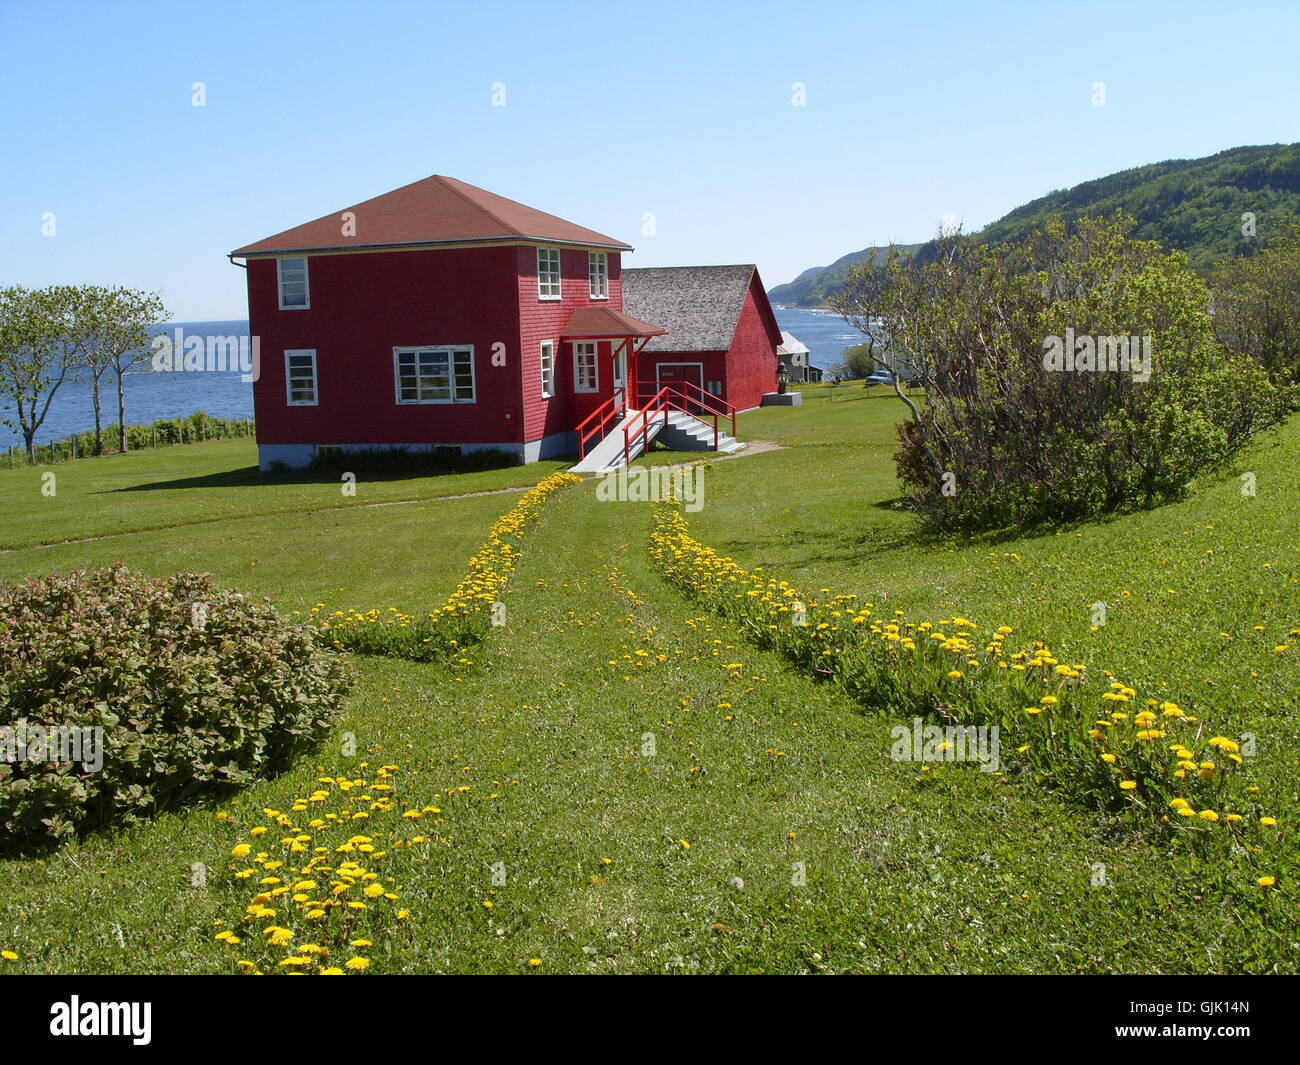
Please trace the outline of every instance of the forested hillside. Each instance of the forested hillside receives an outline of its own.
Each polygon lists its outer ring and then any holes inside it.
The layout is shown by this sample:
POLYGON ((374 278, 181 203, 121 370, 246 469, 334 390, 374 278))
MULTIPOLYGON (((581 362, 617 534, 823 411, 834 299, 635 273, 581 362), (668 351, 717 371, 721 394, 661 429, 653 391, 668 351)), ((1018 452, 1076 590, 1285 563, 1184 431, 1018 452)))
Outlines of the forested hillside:
MULTIPOLYGON (((1191 267, 1202 272, 1234 257, 1248 255, 1264 245, 1286 215, 1300 216, 1300 144, 1237 147, 1202 159, 1166 161, 1108 175, 1062 191, 1055 191, 1013 210, 978 233, 978 238, 993 245, 1017 240, 1053 214, 1071 220, 1082 215, 1109 215, 1121 209, 1138 220, 1135 236, 1187 251, 1191 267), (1255 237, 1243 234, 1245 214, 1254 215, 1255 237)), ((822 305, 842 283, 850 268, 881 249, 869 248, 848 254, 827 267, 807 269, 791 283, 776 286, 768 293, 774 303, 803 306, 822 305)), ((908 245, 903 250, 925 256, 926 245, 908 245)))

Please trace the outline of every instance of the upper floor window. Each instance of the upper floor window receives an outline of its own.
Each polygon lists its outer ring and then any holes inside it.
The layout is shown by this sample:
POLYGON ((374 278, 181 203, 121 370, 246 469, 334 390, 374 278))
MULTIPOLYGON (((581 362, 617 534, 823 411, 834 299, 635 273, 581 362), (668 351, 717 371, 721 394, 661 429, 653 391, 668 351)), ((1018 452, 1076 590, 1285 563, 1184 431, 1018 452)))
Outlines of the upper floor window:
POLYGON ((555 367, 554 352, 555 346, 553 341, 541 342, 540 355, 541 392, 543 398, 549 398, 555 395, 555 367))
POLYGON ((598 388, 598 367, 596 342, 574 342, 574 392, 595 392, 598 388))
POLYGON ((561 294, 560 253, 556 248, 537 248, 538 295, 540 299, 560 299, 561 294))
POLYGON ((589 294, 591 299, 608 299, 608 261, 606 253, 589 252, 588 256, 589 264, 589 294))
POLYGON ((318 401, 316 370, 316 351, 311 349, 285 350, 287 405, 317 405, 318 401))
POLYGON ((472 346, 442 346, 438 347, 394 348, 396 397, 398 403, 436 403, 475 402, 475 385, 472 346))
POLYGON ((304 256, 297 258, 282 258, 278 260, 279 305, 281 309, 305 309, 310 307, 307 260, 304 256))

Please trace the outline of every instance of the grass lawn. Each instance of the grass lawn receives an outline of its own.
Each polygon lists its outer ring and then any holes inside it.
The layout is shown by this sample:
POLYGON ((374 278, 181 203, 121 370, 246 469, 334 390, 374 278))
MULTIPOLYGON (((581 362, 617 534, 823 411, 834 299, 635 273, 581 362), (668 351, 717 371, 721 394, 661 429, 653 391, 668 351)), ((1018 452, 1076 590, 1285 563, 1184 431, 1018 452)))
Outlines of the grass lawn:
POLYGON ((167 447, 56 464, 0 470, 0 548, 12 548, 262 515, 293 514, 385 502, 406 501, 498 489, 527 487, 566 464, 550 460, 531 465, 457 475, 427 476, 388 473, 359 476, 354 497, 343 497, 341 478, 327 473, 258 473, 256 443, 244 439, 167 447), (55 476, 53 496, 42 491, 49 473, 55 476))
MULTIPOLYGON (((783 449, 708 465, 703 511, 688 516, 695 534, 749 566, 760 565, 802 587, 850 592, 924 616, 959 610, 983 626, 1007 625, 1196 709, 1228 735, 1253 730, 1260 744, 1250 767, 1282 816, 1277 887, 1267 895, 1216 865, 1130 834, 1026 781, 1007 782, 968 765, 922 767, 889 759, 891 720, 794 670, 667 586, 647 558, 648 505, 598 503, 592 481, 559 492, 542 511, 506 592, 507 623, 464 662, 446 666, 357 657, 359 682, 336 734, 312 758, 218 806, 200 806, 112 835, 94 835, 38 861, 0 861, 0 947, 20 954, 10 972, 233 972, 241 951, 213 940, 217 920, 235 927, 256 887, 235 879, 231 849, 330 776, 393 765, 398 811, 367 829, 387 850, 380 867, 409 917, 377 928, 366 952, 377 972, 1296 972, 1295 867, 1287 814, 1300 800, 1296 773, 1298 654, 1271 651, 1300 620, 1299 488, 1293 470, 1300 420, 1262 439, 1240 464, 1257 475, 1257 496, 1242 498, 1235 470, 1200 484, 1183 504, 1034 538, 977 543, 920 541, 895 501, 892 427, 902 409, 888 394, 806 387, 802 408, 767 408, 741 417, 740 438, 776 441, 783 449), (1107 602, 1107 625, 1093 631, 1091 606, 1107 602)), ((204 568, 220 583, 271 596, 286 612, 315 604, 413 610, 437 606, 513 493, 438 502, 434 496, 533 483, 558 464, 472 475, 376 481, 345 501, 333 483, 248 483, 249 444, 209 444, 59 466, 59 497, 41 499, 38 469, 0 473, 3 541, 0 579, 122 559, 155 573, 204 568), (110 539, 49 547, 32 545, 113 533, 110 539)))

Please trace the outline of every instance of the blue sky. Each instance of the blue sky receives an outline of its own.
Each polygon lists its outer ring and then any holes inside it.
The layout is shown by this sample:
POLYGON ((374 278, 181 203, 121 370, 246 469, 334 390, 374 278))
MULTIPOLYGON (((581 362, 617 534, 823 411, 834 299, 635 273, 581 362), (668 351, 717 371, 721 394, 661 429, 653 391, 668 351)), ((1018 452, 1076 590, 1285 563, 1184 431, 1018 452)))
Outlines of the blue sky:
POLYGON ((449 174, 625 240, 638 248, 630 266, 756 262, 769 287, 868 244, 926 239, 946 211, 973 229, 1054 188, 1149 162, 1210 154, 1235 145, 1300 141, 1300 3, 794 3, 655 2, 297 3, 75 4, 0 0, 0 140, 5 154, 0 202, 0 283, 98 282, 161 290, 177 321, 245 317, 244 274, 224 258, 233 248, 433 173, 449 174), (207 106, 192 106, 193 83, 204 82, 207 106), (56 236, 41 235, 44 213, 54 212, 56 236), (506 107, 491 106, 496 82, 504 83, 506 107), (806 86, 806 106, 792 104, 795 82, 806 86), (645 212, 655 215, 655 235, 641 235, 645 212), (1105 84, 1105 106, 1093 105, 1095 82, 1105 84))

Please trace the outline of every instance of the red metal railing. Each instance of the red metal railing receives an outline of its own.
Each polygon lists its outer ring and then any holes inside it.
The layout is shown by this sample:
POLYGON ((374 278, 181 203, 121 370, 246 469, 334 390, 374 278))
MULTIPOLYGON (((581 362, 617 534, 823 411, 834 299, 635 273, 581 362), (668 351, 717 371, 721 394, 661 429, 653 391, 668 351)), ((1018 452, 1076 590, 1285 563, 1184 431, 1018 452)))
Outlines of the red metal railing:
POLYGON ((665 426, 667 424, 669 404, 667 397, 669 389, 664 388, 645 404, 628 421, 623 430, 624 444, 624 466, 630 464, 630 444, 636 435, 636 425, 639 419, 642 442, 642 454, 648 450, 648 435, 651 418, 663 414, 665 426))
POLYGON ((684 380, 670 385, 659 386, 649 382, 641 382, 638 386, 638 394, 643 394, 652 389, 658 388, 659 393, 668 390, 677 395, 686 405, 675 408, 695 417, 700 417, 701 411, 691 408, 696 407, 703 408, 703 414, 713 416, 715 429, 715 450, 716 444, 718 418, 729 418, 731 425, 731 435, 736 436, 736 408, 720 397, 712 394, 693 382, 684 380))
POLYGON ((662 386, 652 398, 642 404, 641 408, 628 422, 624 429, 624 466, 630 462, 630 444, 636 437, 638 426, 642 440, 642 454, 647 450, 649 429, 655 418, 662 414, 665 427, 668 423, 668 411, 677 410, 699 419, 701 407, 705 415, 713 415, 713 450, 717 451, 720 432, 719 417, 730 417, 733 437, 736 431, 736 410, 729 403, 707 392, 691 382, 680 382, 698 391, 698 397, 682 391, 673 385, 662 386))
POLYGON ((588 441, 598 434, 603 438, 608 424, 623 415, 623 392, 617 392, 613 396, 584 419, 576 428, 579 440, 579 459, 585 458, 588 441))
MULTIPOLYGON (((643 452, 648 449, 650 428, 661 414, 667 426, 669 411, 676 410, 702 420, 711 416, 713 424, 713 450, 717 450, 720 433, 720 419, 730 419, 732 436, 736 433, 736 409, 724 400, 708 392, 693 382, 683 381, 659 387, 648 399, 638 401, 640 406, 623 428, 625 466, 630 460, 630 445, 640 434, 643 452)), ((596 437, 603 438, 610 424, 621 418, 627 411, 623 393, 618 392, 580 422, 577 427, 580 460, 586 457, 589 442, 596 437)), ((655 385, 643 381, 638 386, 638 397, 645 395, 655 385)))

